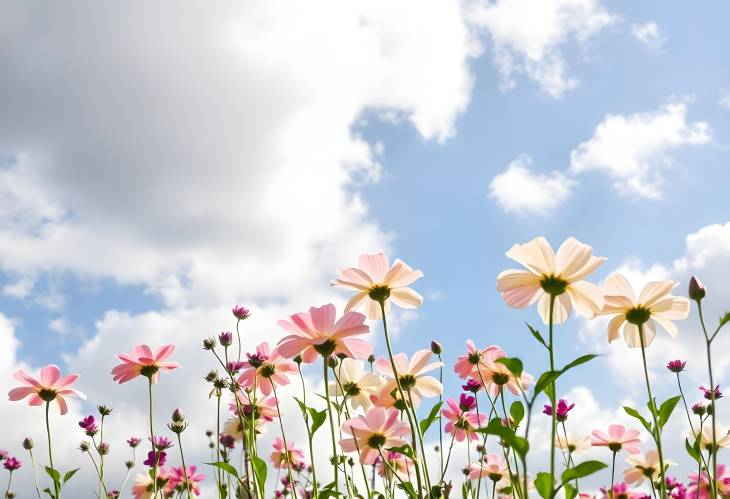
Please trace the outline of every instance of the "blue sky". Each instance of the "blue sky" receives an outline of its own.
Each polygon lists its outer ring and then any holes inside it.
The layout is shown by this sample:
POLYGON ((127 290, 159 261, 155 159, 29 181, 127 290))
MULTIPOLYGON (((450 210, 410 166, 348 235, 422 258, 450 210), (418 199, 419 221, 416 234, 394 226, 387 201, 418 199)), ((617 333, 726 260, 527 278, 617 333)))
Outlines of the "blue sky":
MULTIPOLYGON (((495 275, 514 265, 503 254, 513 244, 544 234, 554 246, 573 235, 609 260, 593 278, 596 282, 619 268, 630 269, 637 279, 660 276, 679 280, 682 294, 689 274, 697 271, 719 287, 730 268, 730 205, 727 201, 730 113, 729 4, 552 0, 539 6, 505 1, 418 5, 408 4, 336 7, 324 1, 294 23, 283 1, 262 9, 235 8, 208 13, 197 27, 193 12, 176 14, 157 39, 154 35, 166 12, 141 12, 139 6, 111 14, 69 9, 51 31, 21 7, 6 7, 16 52, 0 49, 0 62, 12 76, 0 85, 0 149, 4 187, 0 187, 0 255, 0 313, 10 321, 5 339, 19 343, 11 365, 69 364, 89 378, 111 370, 115 349, 131 349, 134 340, 176 341, 192 360, 200 338, 233 325, 225 312, 234 303, 253 304, 252 339, 274 338, 276 318, 331 299, 343 305, 345 295, 328 289, 336 268, 354 263, 358 253, 386 249, 426 274, 416 286, 427 298, 422 309, 402 318, 396 349, 412 351, 440 338, 451 361, 470 337, 484 344, 496 343, 525 360, 529 371, 540 372, 545 362, 523 323, 539 323, 535 310, 515 311, 505 306, 495 289, 495 275), (625 157, 602 150, 592 156, 594 170, 571 169, 571 153, 594 138, 609 114, 621 121, 613 134, 640 145, 656 140, 637 161, 663 179, 654 198, 617 186, 609 174, 625 157), (517 160, 533 176, 545 175, 564 185, 564 194, 545 188, 554 203, 511 212, 489 195, 491 182, 517 160), (576 84, 558 91, 528 69, 552 70, 551 56, 566 63, 559 78, 576 84), (633 127, 670 112, 682 108, 674 130, 633 127), (516 69, 508 90, 496 59, 501 45, 516 69), (641 41, 631 32, 653 22, 659 34, 641 41), (543 51, 529 63, 519 48, 525 40, 543 51), (107 27, 103 42, 90 48, 97 35, 87 21, 107 27), (542 41, 522 25, 544 27, 553 37, 542 41), (568 17, 562 23, 539 14, 551 7, 568 17), (178 328, 173 338, 143 327, 178 328), (354 27, 373 30, 361 38, 354 27), (153 43, 144 51, 136 39, 153 43), (255 25, 260 15, 271 23, 255 25), (388 21, 409 18, 412 24, 388 21)), ((566 391, 606 372, 615 380, 594 392, 601 418, 618 407, 617 399, 641 396, 617 370, 628 349, 621 343, 606 349, 604 337, 574 317, 558 334, 563 363, 584 352, 599 351, 605 356, 566 383, 566 391)), ((693 318, 682 341, 657 347, 655 368, 679 351, 698 353, 693 318)), ((719 292, 710 312, 719 313, 730 291, 719 292)), ((104 394, 112 385, 98 382, 86 389, 93 395, 104 394)), ((139 405, 126 391, 122 402, 134 412, 139 405)), ((517 187, 508 198, 530 197, 517 187)), ((698 365, 691 382, 703 379, 698 365)), ((15 406, 0 414, 21 414, 15 406)))

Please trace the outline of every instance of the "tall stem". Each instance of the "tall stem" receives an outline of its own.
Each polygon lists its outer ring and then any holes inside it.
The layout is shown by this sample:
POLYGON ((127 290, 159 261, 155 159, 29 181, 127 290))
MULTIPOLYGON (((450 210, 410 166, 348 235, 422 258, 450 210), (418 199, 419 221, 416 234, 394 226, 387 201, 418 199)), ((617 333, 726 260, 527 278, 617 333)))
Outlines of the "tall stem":
POLYGON ((305 407, 304 418, 307 431, 311 466, 312 472, 313 495, 313 499, 317 499, 319 497, 317 480, 316 476, 315 459, 313 448, 313 437, 311 433, 311 428, 309 422, 309 416, 306 410, 307 406, 307 401, 306 386, 301 369, 301 365, 298 365, 298 370, 302 385, 303 397, 303 403, 305 407))
POLYGON ((294 481, 291 472, 291 457, 288 446, 284 430, 283 423, 280 410, 279 401, 275 386, 273 380, 269 379, 274 396, 277 412, 278 419, 284 447, 285 460, 286 464, 289 481, 289 485, 294 491, 294 481))
MULTIPOLYGON (((551 490, 554 490, 555 478, 555 443, 557 422, 556 393, 556 386, 555 381, 551 381, 551 388, 550 399, 552 408, 551 415, 551 426, 550 459, 550 478, 551 490)), ((553 332, 553 318, 555 299, 555 295, 551 294, 549 305, 549 341, 548 345, 550 365, 550 370, 555 371, 554 355, 553 332)), ((552 498, 553 492, 550 493, 552 498)))
POLYGON ((611 484, 608 497, 609 499, 613 499, 614 494, 615 472, 615 464, 617 451, 613 451, 612 459, 611 480, 611 484))
POLYGON ((181 435, 178 431, 177 438, 181 457, 181 461, 183 470, 183 475, 185 484, 185 488, 187 492, 188 499, 192 499, 191 498, 190 484, 188 480, 187 469, 184 458, 184 454, 181 439, 181 435))
MULTIPOLYGON (((444 459, 443 450, 443 425, 442 421, 443 417, 440 410, 438 414, 439 426, 439 444, 440 466, 440 470, 443 474, 444 459)), ((443 364, 439 369, 439 381, 443 387, 443 364)), ((439 403, 443 403, 443 392, 439 396, 439 403)), ((438 355, 439 362, 443 362, 440 353, 438 355)))
POLYGON ((712 462, 712 472, 708 471, 708 477, 710 481, 713 497, 716 496, 717 462, 717 447, 716 424, 715 397, 715 388, 713 376, 711 349, 712 340, 715 336, 710 337, 707 332, 702 311, 701 301, 697 299, 698 312, 706 343, 706 349, 710 387, 710 397, 712 412, 712 454, 711 458, 712 462))
MULTIPOLYGON (((50 402, 46 402, 45 413, 45 419, 47 435, 48 447, 49 460, 50 468, 55 469, 53 463, 51 434, 50 429, 49 416, 50 402)), ((54 479, 54 486, 55 498, 58 499, 60 496, 59 483, 54 479)))
POLYGON ((324 381, 325 395, 327 407, 329 423, 331 435, 334 470, 334 474, 335 490, 339 496, 339 467, 335 437, 334 421, 332 413, 329 391, 328 371, 327 358, 323 356, 323 365, 324 381))
POLYGON ((40 488, 39 490, 35 459, 33 454, 32 449, 28 449, 28 451, 30 455, 33 473, 34 483, 35 488, 38 498, 39 499, 41 499, 40 488))
POLYGON ((153 482, 153 498, 156 498, 157 494, 157 472, 158 458, 155 446, 155 441, 153 425, 153 410, 152 387, 152 377, 148 376, 148 391, 149 413, 149 421, 150 437, 153 460, 152 472, 153 482))
POLYGON ((9 497, 9 494, 12 481, 12 477, 13 471, 11 470, 9 470, 9 475, 8 482, 6 490, 4 497, 7 498, 9 497))
POLYGON ((643 324, 638 325, 640 340, 643 366, 650 410, 653 420, 653 432, 659 458, 660 470, 660 476, 661 482, 659 488, 660 498, 665 499, 666 495, 665 471, 663 455, 661 443, 661 428, 659 428, 656 405, 652 392, 649 379, 646 357, 643 324))

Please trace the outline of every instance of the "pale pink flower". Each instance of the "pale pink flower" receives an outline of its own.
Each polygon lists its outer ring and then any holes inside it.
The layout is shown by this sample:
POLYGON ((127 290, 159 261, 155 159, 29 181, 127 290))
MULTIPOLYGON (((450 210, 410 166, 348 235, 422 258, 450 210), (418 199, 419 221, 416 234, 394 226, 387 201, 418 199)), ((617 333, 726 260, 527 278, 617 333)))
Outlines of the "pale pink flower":
MULTIPOLYGON (((692 435, 695 442, 699 437, 700 443, 700 449, 703 451, 708 451, 713 449, 713 438, 712 425, 703 426, 701 433, 699 428, 695 428, 692 435)), ((730 432, 726 433, 721 433, 718 428, 716 431, 716 439, 715 444, 718 450, 724 448, 730 447, 730 432)))
MULTIPOLYGON (((135 478, 135 482, 132 487, 132 493, 135 499, 152 499, 153 497, 154 482, 148 473, 138 473, 135 478)), ((158 496, 162 490, 166 493, 170 493, 173 491, 170 485, 170 473, 164 468, 157 468, 157 484, 158 496)))
MULTIPOLYGON (((442 384, 432 376, 428 376, 424 374, 443 366, 442 362, 428 363, 433 354, 429 349, 423 349, 415 352, 410 362, 406 354, 400 353, 393 356, 401 388, 404 392, 406 399, 412 399, 414 407, 418 405, 421 397, 435 397, 443 393, 442 384)), ((391 364, 388 359, 381 357, 373 364, 377 371, 390 378, 380 392, 388 393, 398 389, 391 364)))
POLYGON ((638 438, 640 433, 638 430, 627 430, 623 425, 613 424, 608 427, 607 433, 597 429, 592 431, 592 446, 606 446, 613 452, 617 452, 624 450, 632 454, 636 454, 641 452, 640 445, 642 441, 638 438))
POLYGON ((121 384, 131 380, 141 375, 149 378, 152 383, 157 383, 160 370, 165 371, 170 371, 181 366, 177 362, 164 362, 175 351, 175 346, 171 344, 165 345, 160 348, 154 354, 148 345, 142 344, 134 347, 131 354, 122 353, 117 355, 117 358, 123 362, 112 369, 113 380, 117 381, 121 384))
POLYGON ((490 362, 490 363, 479 367, 477 371, 478 373, 475 379, 483 383, 486 389, 492 396, 496 396, 502 389, 507 388, 513 395, 519 395, 528 389, 529 385, 533 384, 535 381, 533 376, 523 371, 518 378, 511 372, 507 366, 499 362, 490 362))
POLYGON ((196 465, 192 465, 185 468, 179 467, 173 467, 170 474, 169 483, 170 488, 182 491, 190 490, 196 495, 200 496, 200 488, 198 484, 205 479, 205 475, 196 473, 196 465))
POLYGON ((402 480, 407 481, 411 476, 414 465, 413 461, 403 454, 396 452, 389 451, 383 453, 386 462, 382 459, 377 459, 376 466, 376 470, 379 476, 387 479, 388 480, 392 480, 394 471, 402 480))
POLYGON ((555 438, 555 442, 557 447, 572 454, 579 454, 588 451, 591 447, 591 441, 589 436, 585 435, 575 435, 568 431, 566 436, 558 433, 555 438))
MULTIPOLYGON (((262 419, 266 421, 271 421, 278 416, 275 397, 273 395, 257 397, 254 404, 253 398, 248 395, 243 393, 239 389, 237 396, 241 408, 245 417, 248 419, 253 412, 255 419, 262 419)), ((239 416, 238 406, 234 400, 229 404, 229 408, 235 416, 239 416)))
POLYGON ((574 305, 579 314, 589 317, 595 316, 603 307, 603 293, 597 286, 583 279, 596 270, 606 259, 592 255, 592 248, 571 237, 562 243, 556 254, 545 238, 539 237, 527 243, 514 245, 505 255, 523 265, 527 270, 508 269, 500 273, 497 278, 497 290, 502 293, 503 298, 508 305, 517 308, 524 308, 536 302, 539 314, 544 323, 549 323, 550 296, 555 295, 553 315, 553 323, 562 323, 566 321, 574 305))
POLYGON ((624 276, 617 273, 608 278, 604 283, 603 287, 605 294, 605 304, 600 315, 614 315, 608 325, 608 341, 612 342, 618 338, 622 329, 625 340, 629 347, 641 347, 639 325, 643 325, 644 346, 650 345, 655 336, 657 322, 674 338, 678 333, 677 328, 672 321, 684 319, 688 316, 690 305, 688 298, 672 296, 670 292, 679 283, 669 280, 650 282, 644 287, 637 299, 632 287, 624 276))
POLYGON ((458 357, 453 370, 463 379, 470 377, 477 370, 478 366, 486 365, 497 358, 506 356, 506 354, 500 347, 493 345, 483 349, 477 349, 471 339, 466 340, 467 353, 458 357))
MULTIPOLYGON (((660 463, 658 453, 656 449, 650 449, 644 457, 640 454, 632 454, 625 460, 633 466, 623 471, 625 481, 632 484, 640 485, 648 478, 655 482, 660 474, 660 463)), ((672 463, 665 460, 665 467, 667 467, 672 463)))
MULTIPOLYGON (((712 489, 709 477, 707 471, 702 471, 700 475, 696 473, 689 473, 690 482, 687 491, 687 497, 703 499, 712 499, 712 489)), ((716 481, 719 497, 726 498, 730 497, 730 477, 725 477, 726 466, 718 463, 717 468, 716 481)))
POLYGON ((278 386, 286 385, 290 383, 289 376, 298 373, 298 369, 296 365, 293 361, 286 358, 276 349, 272 350, 266 341, 256 347, 256 353, 250 354, 246 354, 248 360, 244 362, 241 374, 238 379, 239 384, 243 387, 254 390, 258 388, 265 395, 270 395, 272 392, 272 384, 278 386))
POLYGON ((21 369, 14 373, 13 377, 25 386, 14 388, 8 392, 9 401, 18 401, 30 396, 28 403, 31 406, 40 406, 47 402, 56 401, 61 415, 67 414, 68 410, 65 396, 76 396, 82 399, 87 398, 84 394, 69 387, 79 378, 79 374, 72 374, 62 377, 58 366, 51 364, 40 369, 40 379, 34 378, 21 369))
POLYGON ((273 451, 270 456, 273 466, 278 469, 290 467, 294 470, 304 464, 305 460, 304 452, 300 449, 296 447, 294 443, 288 442, 285 449, 283 438, 277 437, 273 443, 273 451))
POLYGON ((628 483, 623 482, 614 484, 612 494, 609 494, 609 490, 605 487, 601 487, 601 499, 640 499, 646 496, 642 491, 629 489, 628 483))
POLYGON ((341 361, 337 369, 338 377, 338 382, 334 382, 330 384, 330 390, 337 396, 346 396, 354 410, 358 408, 366 410, 372 405, 371 396, 378 394, 385 383, 385 380, 380 375, 366 371, 362 361, 346 358, 341 361))
POLYGON ((380 451, 384 451, 389 448, 399 447, 408 443, 403 437, 410 434, 410 427, 405 423, 399 421, 399 411, 395 409, 386 409, 379 407, 373 407, 363 416, 357 416, 344 422, 341 427, 342 432, 353 437, 340 440, 340 445, 343 451, 347 453, 359 451, 359 461, 364 464, 373 464, 380 451))
POLYGON ((312 306, 308 312, 302 312, 290 316, 291 321, 281 320, 276 323, 290 334, 281 339, 277 348, 284 357, 292 358, 301 353, 304 363, 313 362, 321 356, 342 354, 350 358, 366 359, 373 351, 372 343, 364 339, 364 335, 369 332, 369 327, 364 323, 365 316, 356 312, 347 312, 340 319, 336 320, 336 310, 334 304, 328 304, 318 308, 312 306))
MULTIPOLYGON (((468 438, 470 440, 480 440, 479 434, 475 430, 484 426, 488 419, 486 414, 479 414, 465 407, 460 406, 459 402, 452 398, 448 398, 446 402, 447 407, 442 410, 442 414, 448 421, 444 428, 445 432, 453 436, 456 441, 461 442, 468 438)), ((474 397, 467 397, 474 401, 474 397)), ((466 396, 462 393, 462 399, 466 396)))
POLYGON ((387 257, 384 253, 372 254, 364 254, 359 257, 359 268, 347 268, 339 271, 339 277, 331 281, 331 285, 355 290, 356 294, 350 298, 345 308, 345 313, 364 305, 368 319, 376 319, 381 318, 380 300, 384 301, 385 311, 388 312, 391 301, 400 307, 410 309, 419 307, 423 300, 422 296, 408 287, 424 274, 419 270, 414 270, 398 258, 391 267, 387 257))
POLYGON ((486 454, 481 461, 469 464, 469 469, 468 478, 471 480, 476 480, 480 478, 488 478, 493 481, 497 482, 505 478, 509 478, 509 473, 508 468, 503 458, 496 454, 486 454))

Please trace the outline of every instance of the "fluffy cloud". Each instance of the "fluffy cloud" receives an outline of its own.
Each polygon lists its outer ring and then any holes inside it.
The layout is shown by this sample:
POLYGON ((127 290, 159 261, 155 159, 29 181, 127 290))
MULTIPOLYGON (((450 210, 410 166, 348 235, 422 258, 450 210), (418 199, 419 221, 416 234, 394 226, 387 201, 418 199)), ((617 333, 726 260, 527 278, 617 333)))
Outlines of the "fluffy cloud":
POLYGON ((626 116, 622 115, 607 115, 597 126, 592 137, 581 144, 571 152, 571 171, 577 173, 592 171, 602 171, 614 179, 614 186, 619 193, 653 199, 661 199, 664 180, 662 170, 673 163, 670 152, 683 146, 705 144, 711 140, 712 132, 708 123, 703 121, 687 122, 687 104, 683 102, 674 102, 663 106, 654 112, 637 113, 626 116))
POLYGON ((653 20, 642 24, 635 24, 631 26, 632 35, 639 41, 647 47, 651 49, 657 49, 661 47, 666 40, 664 36, 661 33, 658 25, 653 20))
POLYGON ((730 109, 730 91, 724 89, 720 92, 720 96, 719 103, 723 108, 730 109))
POLYGON ((560 48, 570 40, 575 40, 582 44, 615 21, 616 17, 607 11, 599 0, 497 0, 476 5, 469 16, 476 25, 488 30, 493 43, 494 61, 502 77, 502 87, 509 90, 516 85, 515 76, 521 73, 536 82, 544 92, 553 97, 558 97, 578 84, 577 80, 567 74, 567 62, 560 48))
POLYGON ((569 197, 575 182, 557 170, 546 174, 534 173, 530 168, 533 160, 528 156, 524 155, 511 162, 506 171, 500 173, 493 178, 489 187, 489 196, 504 210, 509 213, 545 215, 549 214, 569 197))

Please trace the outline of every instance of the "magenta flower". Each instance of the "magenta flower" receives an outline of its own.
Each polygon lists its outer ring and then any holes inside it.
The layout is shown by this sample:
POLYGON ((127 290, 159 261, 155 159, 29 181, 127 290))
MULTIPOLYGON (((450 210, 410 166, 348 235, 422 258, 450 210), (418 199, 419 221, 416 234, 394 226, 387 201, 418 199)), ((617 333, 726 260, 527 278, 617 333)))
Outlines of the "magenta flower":
POLYGON ((250 317, 250 311, 248 308, 238 305, 237 305, 232 308, 232 312, 235 317, 239 320, 244 320, 250 317))
POLYGON ((149 346, 143 344, 135 346, 131 354, 122 353, 117 355, 117 358, 123 362, 112 369, 113 381, 117 381, 121 384, 131 380, 141 375, 149 378, 152 383, 157 383, 160 370, 169 371, 181 366, 177 363, 164 361, 175 351, 175 346, 170 344, 162 347, 154 354, 149 346))
POLYGON ((199 496, 201 491, 198 484, 204 480, 206 476, 201 474, 196 474, 197 469, 194 464, 183 469, 182 467, 174 467, 170 469, 169 483, 170 489, 178 489, 183 491, 190 490, 197 496, 199 496))
POLYGON ((613 452, 618 452, 625 449, 628 453, 637 454, 641 452, 639 434, 639 430, 627 430, 624 426, 615 424, 609 426, 608 433, 598 430, 592 431, 592 446, 606 446, 613 452))
POLYGON ((365 323, 365 315, 355 312, 347 312, 340 319, 336 319, 336 310, 334 304, 328 304, 318 308, 312 306, 308 312, 302 312, 290 316, 290 321, 281 320, 276 323, 290 334, 279 342, 277 347, 280 353, 287 358, 293 358, 301 353, 304 363, 312 363, 321 356, 325 356, 342 354, 349 358, 366 359, 373 351, 372 343, 364 339, 364 335, 369 332, 369 328, 365 323))
POLYGON ((55 400, 59 407, 62 416, 68 412, 67 404, 64 396, 72 395, 84 399, 86 398, 84 394, 68 387, 79 378, 79 374, 72 374, 62 377, 60 370, 56 365, 50 364, 40 369, 40 380, 34 378, 29 375, 22 369, 15 372, 12 376, 26 386, 14 388, 8 392, 9 401, 18 401, 30 396, 28 403, 31 406, 39 406, 55 400))
POLYGON ((462 389, 467 392, 476 393, 482 388, 482 384, 478 381, 472 378, 469 378, 466 383, 467 384, 462 385, 462 389))
MULTIPOLYGON (((712 491, 711 482, 706 471, 702 471, 700 475, 693 473, 689 474, 690 483, 687 492, 689 497, 703 499, 712 499, 712 491)), ((726 466, 722 464, 717 465, 716 481, 719 494, 720 497, 726 497, 730 491, 730 483, 729 477, 725 477, 726 466)))
POLYGON ((462 393, 459 400, 459 408, 463 411, 468 411, 476 409, 476 398, 472 396, 462 393))
POLYGON ((148 438, 154 446, 158 451, 162 451, 170 448, 173 446, 173 442, 169 438, 162 436, 155 436, 153 441, 149 436, 148 438))
POLYGON ((669 362, 668 362, 667 366, 666 366, 668 370, 674 373, 679 373, 683 371, 686 365, 686 361, 677 360, 673 360, 669 362))
POLYGON ((147 459, 142 463, 149 467, 160 467, 165 465, 166 459, 166 453, 163 451, 149 451, 147 455, 147 459))
POLYGON ((446 407, 442 410, 442 414, 448 421, 444 427, 445 432, 453 436, 456 441, 461 442, 467 439, 472 440, 479 440, 479 436, 475 430, 482 427, 487 420, 487 415, 483 414, 478 415, 472 411, 476 404, 475 398, 462 393, 460 402, 458 403, 452 398, 447 399, 446 403, 446 407))
POLYGON ((600 489, 602 494, 601 499, 640 499, 643 497, 643 493, 639 491, 634 490, 630 490, 628 484, 625 482, 621 482, 613 485, 613 493, 609 495, 608 488, 604 487, 600 489))
POLYGON ((227 362, 226 367, 228 371, 232 375, 236 375, 244 366, 244 362, 242 361, 231 361, 227 362))
POLYGON ((229 449, 233 449, 235 446, 235 439, 232 435, 222 434, 221 434, 219 438, 219 441, 221 445, 225 448, 229 449))
POLYGON ((21 461, 14 457, 7 457, 3 462, 3 467, 7 470, 12 472, 17 470, 21 467, 22 463, 21 461))
POLYGON ((714 390, 714 396, 715 400, 722 398, 723 396, 719 388, 719 384, 712 390, 711 388, 707 388, 703 386, 699 386, 699 390, 703 392, 704 396, 705 399, 710 400, 712 399, 713 392, 714 390))
POLYGON ((136 447, 141 443, 141 439, 137 437, 130 437, 126 442, 131 448, 135 448, 136 447))
POLYGON ((290 466, 295 469, 304 464, 305 459, 303 451, 295 446, 294 443, 288 442, 286 447, 284 446, 284 442, 281 437, 277 437, 273 443, 273 451, 271 454, 271 461, 275 469, 281 469, 290 466))
POLYGON ((219 341, 221 345, 225 347, 230 346, 233 342, 233 336, 232 332, 221 332, 219 335, 219 341))
MULTIPOLYGON (((564 399, 560 399, 557 405, 556 416, 557 421, 562 422, 567 420, 569 411, 574 408, 575 404, 568 405, 567 401, 564 399)), ((546 404, 544 407, 543 413, 552 417, 553 409, 551 405, 546 404)))
POLYGON ((691 407, 692 412, 697 415, 704 415, 707 411, 707 410, 703 403, 699 402, 695 403, 691 407))
POLYGON ((280 386, 290 384, 289 375, 298 374, 298 368, 294 362, 286 358, 276 349, 272 350, 266 341, 256 347, 256 353, 250 353, 246 354, 248 361, 244 362, 241 374, 238 379, 238 383, 243 387, 251 390, 260 389, 263 394, 267 396, 272 393, 272 385, 280 386))
POLYGON ((356 416, 342 423, 341 431, 353 437, 340 440, 340 446, 345 453, 359 451, 359 459, 362 464, 373 464, 380 451, 388 448, 399 447, 408 443, 403 437, 410 435, 410 427, 405 423, 399 421, 399 411, 395 409, 385 409, 381 407, 373 407, 363 416, 356 416))

